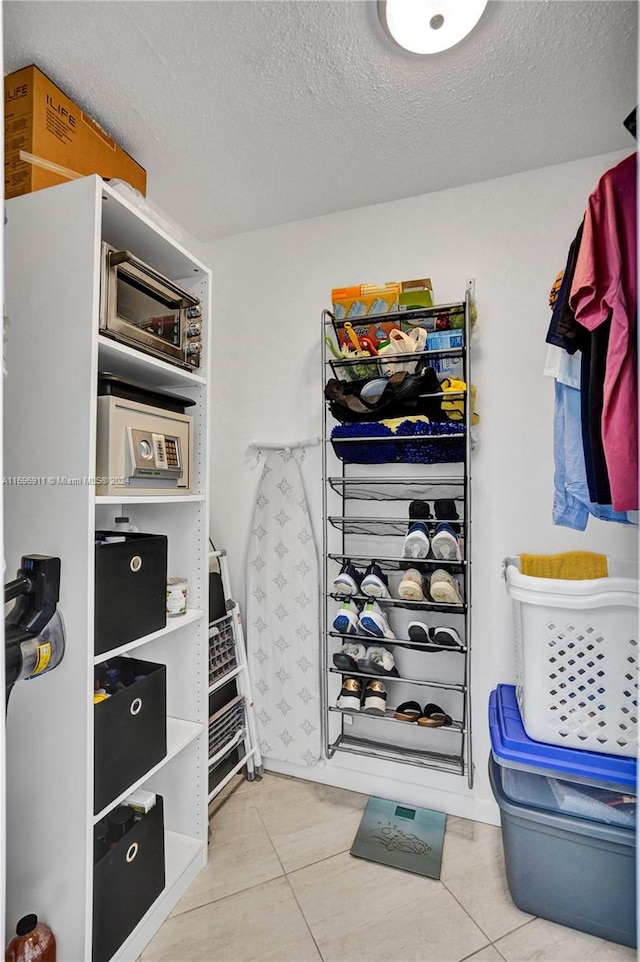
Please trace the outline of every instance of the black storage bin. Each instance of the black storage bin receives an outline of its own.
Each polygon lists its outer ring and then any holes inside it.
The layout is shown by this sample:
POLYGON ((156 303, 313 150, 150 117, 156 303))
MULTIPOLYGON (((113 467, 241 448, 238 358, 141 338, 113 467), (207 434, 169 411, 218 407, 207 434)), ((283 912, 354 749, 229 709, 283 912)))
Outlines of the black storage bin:
POLYGON ((166 730, 166 666, 132 658, 116 657, 96 667, 96 677, 101 678, 107 667, 121 669, 125 689, 94 705, 94 815, 101 810, 166 756, 167 749, 166 730), (132 680, 141 675, 146 676, 137 681, 132 680))
POLYGON ((95 622, 94 627, 95 655, 104 653, 166 626, 167 542, 167 536, 138 533, 125 533, 114 531, 97 531, 95 551, 95 622), (106 542, 105 537, 124 536, 126 541, 106 542))
POLYGON ((93 908, 93 939, 92 962, 108 962, 129 935, 165 887, 165 876, 163 798, 157 795, 155 806, 138 821, 129 831, 94 867, 93 908))

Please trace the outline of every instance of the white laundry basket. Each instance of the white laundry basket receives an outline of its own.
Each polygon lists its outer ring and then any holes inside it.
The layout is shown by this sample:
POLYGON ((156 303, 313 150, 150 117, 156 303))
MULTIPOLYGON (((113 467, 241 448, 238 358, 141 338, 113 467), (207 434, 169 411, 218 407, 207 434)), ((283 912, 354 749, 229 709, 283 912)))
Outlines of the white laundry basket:
POLYGON ((608 561, 609 577, 585 580, 557 580, 523 575, 519 569, 519 558, 505 558, 503 568, 507 590, 514 603, 516 652, 517 697, 525 731, 530 738, 550 744, 618 755, 635 756, 637 748, 638 704, 638 591, 637 566, 633 563, 608 561))

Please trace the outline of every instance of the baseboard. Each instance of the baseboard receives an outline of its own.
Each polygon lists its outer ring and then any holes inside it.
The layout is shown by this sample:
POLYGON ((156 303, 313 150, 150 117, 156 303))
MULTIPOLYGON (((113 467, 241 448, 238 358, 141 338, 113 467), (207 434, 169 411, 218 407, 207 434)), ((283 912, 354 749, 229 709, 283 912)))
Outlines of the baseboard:
MULTIPOLYGON (((346 768, 334 764, 334 760, 324 760, 315 766, 302 766, 264 758, 263 763, 266 771, 337 787, 367 795, 371 795, 418 807, 427 808, 476 821, 494 825, 500 825, 499 808, 493 799, 482 798, 467 789, 466 780, 458 778, 466 793, 407 781, 387 775, 346 768)), ((442 775, 437 772, 433 772, 434 778, 442 775)))

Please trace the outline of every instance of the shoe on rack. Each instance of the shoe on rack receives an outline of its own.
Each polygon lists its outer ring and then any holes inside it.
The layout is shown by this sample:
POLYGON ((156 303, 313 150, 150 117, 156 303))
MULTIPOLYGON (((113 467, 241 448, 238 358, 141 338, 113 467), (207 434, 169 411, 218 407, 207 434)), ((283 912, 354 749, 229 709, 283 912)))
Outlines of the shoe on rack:
POLYGON ((432 644, 429 635, 430 630, 427 625, 420 621, 410 621, 407 628, 409 640, 422 644, 432 644))
POLYGON ((366 714, 384 715, 386 710, 387 693, 384 683, 377 679, 367 681, 364 693, 363 710, 366 714))
POLYGON ((429 592, 434 602, 459 605, 463 603, 455 578, 447 571, 443 569, 436 569, 432 574, 430 580, 429 592))
POLYGON ((375 598, 389 598, 388 579, 378 564, 373 560, 362 577, 361 588, 362 593, 375 598))
POLYGON ((408 625, 408 635, 411 640, 426 645, 442 649, 458 650, 462 648, 460 637, 458 633, 454 628, 443 626, 431 627, 420 621, 411 621, 408 625))
POLYGON ((457 510, 456 504, 453 499, 439 499, 434 501, 434 509, 435 519, 439 522, 444 521, 449 523, 456 534, 460 534, 460 525, 456 523, 460 520, 457 510))
POLYGON ((430 703, 424 706, 422 715, 417 721, 419 726, 430 727, 440 727, 452 724, 452 719, 440 706, 430 703))
POLYGON ((453 526, 447 522, 440 522, 436 526, 431 542, 431 546, 433 557, 439 560, 460 561, 462 556, 458 536, 453 526))
POLYGON ((425 596, 423 590, 423 581, 421 573, 416 569, 410 568, 405 571, 399 584, 398 591, 399 598, 412 601, 425 601, 425 596))
POLYGON ((399 673, 395 665, 394 655, 385 648, 372 646, 364 650, 362 657, 357 660, 357 667, 359 671, 368 674, 372 674, 393 676, 397 677, 399 673))
POLYGON ((359 594, 362 580, 362 576, 348 558, 344 563, 341 570, 334 580, 334 590, 336 594, 346 595, 359 594))
POLYGON ((412 701, 407 701, 397 706, 394 714, 394 718, 404 721, 413 722, 417 722, 422 715, 422 709, 418 702, 412 701))
POLYGON ((433 517, 428 503, 423 500, 412 500, 409 505, 409 517, 410 521, 418 520, 427 521, 433 517))
POLYGON ((342 603, 335 616, 333 622, 333 629, 337 632, 345 635, 358 633, 358 608, 353 600, 350 598, 342 603))
POLYGON ((359 661, 366 657, 366 650, 363 644, 349 642, 345 642, 333 655, 333 662, 334 666, 342 671, 351 672, 355 672, 359 670, 359 661))
POLYGON ((459 634, 454 628, 446 626, 438 626, 429 629, 429 639, 432 644, 444 649, 450 649, 454 650, 463 648, 459 634))
POLYGON ((426 523, 421 521, 416 521, 410 525, 404 539, 402 550, 402 557, 414 559, 426 558, 428 554, 430 545, 428 530, 426 523))
POLYGON ((360 613, 359 620, 359 627, 365 634, 380 638, 395 639, 395 636, 388 622, 386 615, 379 605, 374 601, 366 603, 360 613))
POLYGON ((343 681, 339 696, 337 702, 337 706, 342 709, 350 711, 359 711, 362 705, 363 683, 360 678, 346 677, 343 681))

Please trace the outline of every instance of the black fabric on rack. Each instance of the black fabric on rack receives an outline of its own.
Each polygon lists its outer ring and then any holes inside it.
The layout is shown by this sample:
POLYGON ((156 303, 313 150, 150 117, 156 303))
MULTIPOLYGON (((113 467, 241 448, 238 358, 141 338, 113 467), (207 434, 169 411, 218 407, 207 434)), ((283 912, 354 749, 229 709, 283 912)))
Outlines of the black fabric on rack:
POLYGON ((573 281, 580 244, 584 227, 584 218, 569 249, 567 261, 560 289, 550 322, 546 338, 546 342, 562 348, 572 355, 579 349, 579 341, 584 330, 575 320, 575 316, 569 304, 569 297, 573 281))
POLYGON ((581 351, 581 408, 582 434, 587 481, 591 502, 607 505, 611 504, 611 491, 601 429, 604 395, 604 382, 611 321, 611 317, 591 333, 582 327, 578 344, 581 351))

